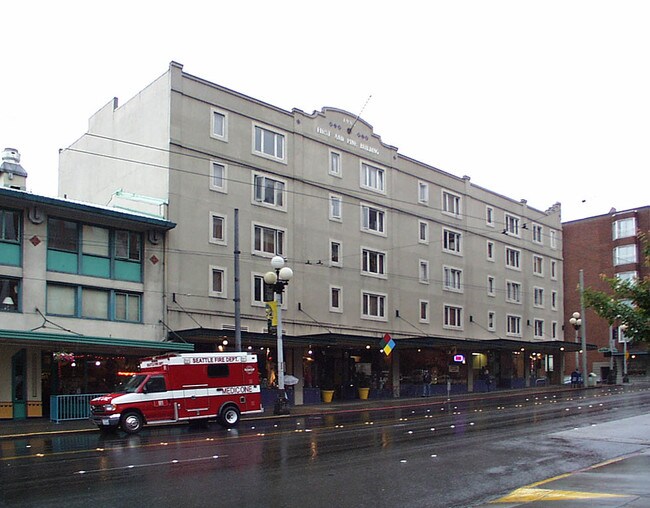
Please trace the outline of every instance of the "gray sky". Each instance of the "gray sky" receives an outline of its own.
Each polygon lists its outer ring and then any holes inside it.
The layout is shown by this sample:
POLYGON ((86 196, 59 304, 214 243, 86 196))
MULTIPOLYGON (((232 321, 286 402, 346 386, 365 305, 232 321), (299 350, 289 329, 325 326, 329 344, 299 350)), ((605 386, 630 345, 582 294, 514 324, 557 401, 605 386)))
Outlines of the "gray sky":
POLYGON ((89 117, 115 96, 124 103, 166 70, 172 59, 184 65, 185 71, 287 110, 297 108, 309 113, 329 105, 357 114, 372 94, 361 116, 387 144, 398 147, 400 153, 459 176, 469 175, 474 183, 544 211, 559 200, 564 221, 606 213, 613 207, 620 210, 649 205, 650 131, 650 2, 643 0, 481 0, 373 2, 325 1, 128 1, 23 1, 3 4, 0 48, 3 64, 0 100, 0 146, 18 148, 29 176, 27 189, 39 194, 57 195, 58 149, 66 147, 85 132, 89 117))

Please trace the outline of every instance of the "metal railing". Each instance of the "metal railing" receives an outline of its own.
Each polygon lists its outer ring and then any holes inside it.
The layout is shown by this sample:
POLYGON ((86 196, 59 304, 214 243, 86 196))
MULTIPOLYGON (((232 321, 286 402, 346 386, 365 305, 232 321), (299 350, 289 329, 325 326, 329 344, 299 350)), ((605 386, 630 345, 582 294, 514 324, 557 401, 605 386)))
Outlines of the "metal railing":
POLYGON ((78 420, 90 418, 90 400, 106 394, 102 393, 100 394, 86 394, 64 395, 54 395, 50 396, 50 420, 56 422, 71 420, 78 420))

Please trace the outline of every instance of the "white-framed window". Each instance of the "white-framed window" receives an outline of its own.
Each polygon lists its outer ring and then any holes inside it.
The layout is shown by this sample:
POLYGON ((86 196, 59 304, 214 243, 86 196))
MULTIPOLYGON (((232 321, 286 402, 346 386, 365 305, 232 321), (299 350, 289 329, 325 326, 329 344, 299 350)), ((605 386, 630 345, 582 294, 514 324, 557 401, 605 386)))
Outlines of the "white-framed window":
POLYGON ((520 218, 514 215, 505 212, 504 218, 505 228, 505 232, 513 236, 520 237, 520 218))
POLYGON ((544 288, 538 287, 534 287, 534 306, 536 307, 543 308, 545 303, 544 300, 544 288))
POLYGON ((543 266, 544 264, 544 258, 541 256, 537 255, 533 255, 533 274, 542 277, 544 276, 543 266))
POLYGON ((618 246, 613 249, 613 260, 614 266, 616 266, 633 263, 637 263, 637 248, 635 244, 628 245, 618 246))
POLYGON ((385 235, 385 219, 386 213, 383 209, 376 208, 366 204, 361 204, 361 231, 385 235))
POLYGON ((540 245, 543 244, 543 226, 539 224, 532 224, 532 236, 533 242, 540 244, 540 245))
POLYGON ((513 315, 506 315, 506 331, 507 335, 512 336, 521 337, 521 316, 513 315))
POLYGON ((418 220, 418 242, 424 244, 429 244, 429 225, 428 221, 418 220))
POLYGON ((342 196, 334 194, 329 194, 329 219, 333 221, 342 222, 342 196))
POLYGON ((210 190, 226 193, 227 191, 227 165, 214 161, 210 161, 210 180, 209 186, 210 190))
POLYGON ((551 229, 550 231, 549 229, 549 241, 551 249, 557 249, 557 233, 556 231, 551 229))
POLYGON ((265 305, 264 298, 264 283, 263 274, 257 273, 251 273, 251 305, 259 307, 265 305))
POLYGON ((361 270, 362 274, 385 278, 386 274, 386 253, 384 252, 373 250, 366 248, 361 248, 361 270))
POLYGON ((614 240, 636 236, 636 219, 632 217, 617 220, 612 223, 612 239, 614 240))
POLYGON ((619 280, 624 281, 628 281, 634 283, 638 280, 639 276, 637 271, 623 271, 625 272, 620 272, 615 274, 615 277, 619 280))
POLYGON ((386 294, 361 291, 362 309, 361 317, 364 319, 369 319, 386 321, 386 302, 387 296, 386 294))
POLYGON ((488 311, 487 320, 487 327, 489 331, 495 331, 496 329, 496 313, 493 311, 488 311))
POLYGON ((429 262, 426 260, 419 259, 419 282, 425 284, 429 284, 429 262))
POLYGON ((429 301, 427 300, 419 300, 419 322, 422 323, 429 323, 429 301))
POLYGON ((384 169, 365 162, 361 162, 361 175, 360 184, 362 188, 365 188, 382 194, 386 192, 385 185, 385 171, 384 169))
POLYGON ((490 227, 494 227, 495 225, 494 219, 495 211, 494 213, 494 208, 490 206, 486 206, 486 225, 490 227))
POLYGON ((426 182, 418 181, 418 203, 422 204, 427 205, 429 201, 429 184, 426 182))
POLYGON ((460 232, 445 228, 444 227, 442 231, 443 239, 443 249, 445 252, 452 253, 458 255, 462 255, 462 235, 460 232))
POLYGON ((513 281, 506 281, 506 301, 510 303, 514 303, 521 304, 521 284, 517 282, 513 281))
POLYGON ((441 190, 442 202, 442 212, 448 215, 458 218, 461 216, 461 199, 460 195, 451 192, 447 190, 441 190))
POLYGON ((257 173, 253 173, 253 203, 277 209, 286 210, 286 204, 284 199, 286 183, 281 180, 257 173))
POLYGON ((551 324, 551 338, 553 339, 557 339, 558 337, 558 326, 559 326, 557 321, 552 321, 551 324))
POLYGON ((462 279, 462 270, 458 268, 447 266, 443 266, 443 289, 447 291, 459 292, 463 292, 462 279))
POLYGON ((452 329, 463 329, 463 307, 447 304, 445 304, 443 308, 443 328, 452 329))
POLYGON ((552 280, 557 280, 558 276, 557 271, 557 261, 555 260, 550 260, 550 276, 552 280))
POLYGON ((341 153, 336 151, 330 150, 329 155, 329 174, 338 177, 342 177, 342 157, 341 153))
POLYGON ((512 269, 521 270, 520 260, 521 256, 521 250, 510 247, 505 247, 506 267, 512 269))
POLYGON ((283 255, 285 250, 284 246, 285 238, 285 230, 269 226, 253 223, 253 253, 270 257, 277 255, 283 255))
POLYGON ((210 134, 212 138, 217 139, 223 141, 228 141, 228 116, 227 112, 215 108, 211 108, 211 130, 210 134))
POLYGON ((329 286, 329 310, 332 312, 343 313, 342 292, 342 288, 337 286, 329 286))
POLYGON ((544 320, 540 319, 534 319, 534 338, 540 339, 544 337, 544 320))
POLYGON ((551 309, 553 310, 557 310, 558 308, 558 293, 556 290, 552 290, 551 293, 551 309))
POLYGON ((495 260, 495 243, 492 241, 487 241, 486 246, 486 257, 488 261, 494 262, 495 260))
POLYGON ((227 244, 226 233, 226 217, 220 214, 211 211, 209 215, 210 219, 210 229, 209 242, 214 244, 225 245, 227 244))
POLYGON ((227 298, 226 289, 226 285, 227 281, 226 276, 227 272, 224 267, 210 265, 209 270, 209 281, 210 285, 209 292, 209 296, 212 297, 227 298))
POLYGON ((342 265, 342 243, 337 240, 330 240, 330 266, 341 267, 342 265))
POLYGON ((280 131, 275 130, 267 126, 264 126, 253 123, 253 153, 260 156, 282 162, 286 162, 286 146, 285 148, 286 139, 285 134, 280 131))
POLYGON ((496 280, 494 276, 488 274, 487 279, 487 295, 493 297, 497 296, 496 295, 496 280))

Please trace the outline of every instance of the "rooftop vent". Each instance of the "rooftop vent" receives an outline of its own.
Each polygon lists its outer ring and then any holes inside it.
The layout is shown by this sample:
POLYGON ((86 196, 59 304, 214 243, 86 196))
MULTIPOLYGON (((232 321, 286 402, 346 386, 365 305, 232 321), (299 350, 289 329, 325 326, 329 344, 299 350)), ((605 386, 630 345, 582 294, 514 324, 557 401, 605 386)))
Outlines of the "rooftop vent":
POLYGON ((26 190, 26 183, 27 173, 20 164, 20 154, 17 149, 11 148, 5 148, 1 153, 2 161, 0 164, 0 186, 8 187, 20 190, 26 190))

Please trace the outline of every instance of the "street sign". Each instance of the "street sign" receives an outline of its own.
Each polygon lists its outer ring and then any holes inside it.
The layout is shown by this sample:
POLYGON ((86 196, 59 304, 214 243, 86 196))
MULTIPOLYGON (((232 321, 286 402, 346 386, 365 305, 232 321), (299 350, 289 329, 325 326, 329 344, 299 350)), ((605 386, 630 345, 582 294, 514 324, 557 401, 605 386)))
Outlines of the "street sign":
POLYGON ((607 353, 611 352, 609 347, 602 347, 598 349, 599 354, 600 353, 607 353))
POLYGON ((382 350, 386 356, 390 355, 390 354, 396 345, 389 333, 386 333, 380 343, 380 346, 382 350))

